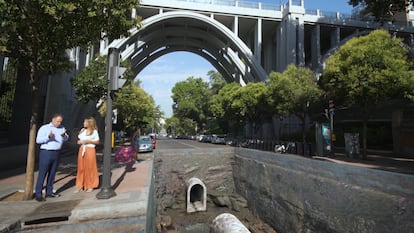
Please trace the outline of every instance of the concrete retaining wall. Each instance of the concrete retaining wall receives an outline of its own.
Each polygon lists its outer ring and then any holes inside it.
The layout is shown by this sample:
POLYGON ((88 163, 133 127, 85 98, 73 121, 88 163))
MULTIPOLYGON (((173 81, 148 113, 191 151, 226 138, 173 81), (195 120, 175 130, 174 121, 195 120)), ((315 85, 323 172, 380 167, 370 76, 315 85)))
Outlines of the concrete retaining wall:
POLYGON ((414 176, 338 164, 290 155, 283 155, 240 148, 235 148, 234 179, 237 191, 247 199, 251 210, 274 228, 280 233, 303 232, 373 232, 377 233, 388 232, 414 232, 414 176))

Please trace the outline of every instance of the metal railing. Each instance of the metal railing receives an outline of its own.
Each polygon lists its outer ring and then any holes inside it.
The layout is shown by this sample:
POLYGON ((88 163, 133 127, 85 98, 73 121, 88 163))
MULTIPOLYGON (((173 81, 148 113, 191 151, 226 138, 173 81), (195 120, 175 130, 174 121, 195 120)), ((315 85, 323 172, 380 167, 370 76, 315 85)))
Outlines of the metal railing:
MULTIPOLYGON (((277 11, 281 12, 282 6, 286 6, 288 4, 288 0, 279 0, 280 4, 264 3, 256 2, 245 0, 176 0, 174 1, 188 2, 213 5, 238 7, 243 8, 264 10, 277 11)), ((348 13, 345 13, 311 9, 305 9, 305 13, 308 15, 312 15, 328 19, 342 19, 359 21, 364 22, 374 22, 374 20, 356 16, 348 13)), ((413 27, 413 22, 402 22, 394 21, 389 24, 399 25, 409 27, 413 27)), ((291 4, 295 6, 301 6, 303 0, 291 0, 291 4)))
POLYGON ((292 5, 297 6, 301 6, 302 5, 302 1, 300 0, 292 0, 292 5))
POLYGON ((17 76, 17 68, 16 70, 17 65, 13 62, 9 61, 5 67, 4 71, 0 71, 3 72, 3 77, 0 84, 0 88, 2 92, 0 95, 0 129, 7 129, 10 125, 12 118, 12 112, 14 100, 15 88, 17 76))
POLYGON ((271 140, 249 139, 239 139, 241 140, 233 139, 228 139, 226 144, 230 146, 247 148, 265 151, 270 151, 278 153, 285 153, 301 155, 310 157, 316 155, 316 145, 313 143, 306 143, 294 141, 281 141, 271 140), (276 151, 276 147, 283 145, 285 149, 281 152, 276 151))
POLYGON ((281 10, 281 4, 262 3, 258 2, 239 0, 174 0, 177 1, 190 2, 203 4, 207 4, 223 6, 231 6, 244 8, 268 10, 279 11, 281 10))

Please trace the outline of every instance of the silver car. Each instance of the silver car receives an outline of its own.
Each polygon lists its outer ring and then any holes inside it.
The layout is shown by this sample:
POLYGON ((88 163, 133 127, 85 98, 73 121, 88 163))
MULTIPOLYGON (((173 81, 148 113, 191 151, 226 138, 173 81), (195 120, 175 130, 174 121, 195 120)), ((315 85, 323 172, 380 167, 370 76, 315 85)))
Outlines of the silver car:
POLYGON ((152 152, 153 150, 153 145, 151 137, 147 136, 140 136, 138 140, 139 152, 152 152))

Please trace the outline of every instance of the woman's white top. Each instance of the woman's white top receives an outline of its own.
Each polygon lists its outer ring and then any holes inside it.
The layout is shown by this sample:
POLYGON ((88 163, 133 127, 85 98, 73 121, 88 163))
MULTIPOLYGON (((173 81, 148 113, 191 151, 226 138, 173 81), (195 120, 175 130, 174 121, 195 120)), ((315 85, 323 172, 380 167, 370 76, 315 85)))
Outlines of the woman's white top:
MULTIPOLYGON (((97 131, 98 130, 94 130, 92 134, 91 135, 87 135, 87 130, 83 130, 80 134, 79 132, 78 139, 80 140, 84 140, 99 141, 99 135, 97 131)), ((94 147, 97 145, 93 144, 82 144, 82 156, 84 156, 85 152, 85 147, 94 147)))

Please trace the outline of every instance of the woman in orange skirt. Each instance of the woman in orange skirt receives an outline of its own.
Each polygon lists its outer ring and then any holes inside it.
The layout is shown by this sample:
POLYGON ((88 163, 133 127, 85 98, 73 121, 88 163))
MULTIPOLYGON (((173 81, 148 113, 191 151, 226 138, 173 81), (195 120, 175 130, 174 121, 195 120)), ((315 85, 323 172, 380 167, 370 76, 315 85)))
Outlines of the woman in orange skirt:
POLYGON ((83 189, 87 192, 92 192, 95 187, 96 189, 99 185, 99 178, 97 166, 95 145, 99 144, 99 135, 97 130, 96 121, 93 117, 90 117, 85 119, 83 124, 84 128, 80 132, 78 136, 78 142, 77 142, 80 146, 78 154, 78 162, 76 182, 76 188, 75 193, 76 193, 83 189))

